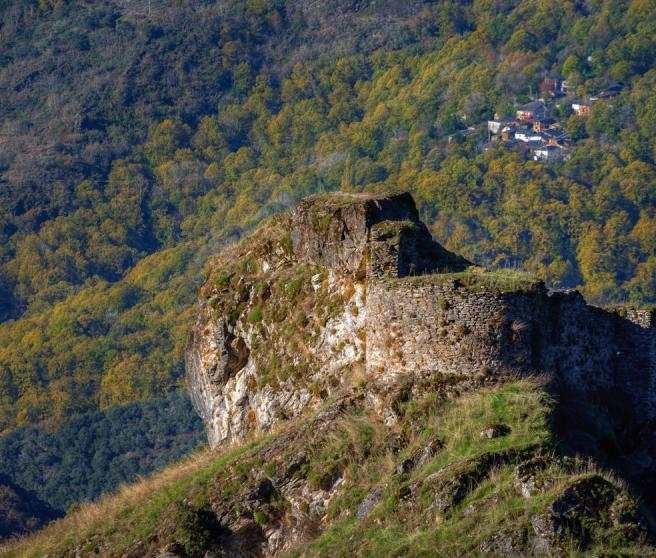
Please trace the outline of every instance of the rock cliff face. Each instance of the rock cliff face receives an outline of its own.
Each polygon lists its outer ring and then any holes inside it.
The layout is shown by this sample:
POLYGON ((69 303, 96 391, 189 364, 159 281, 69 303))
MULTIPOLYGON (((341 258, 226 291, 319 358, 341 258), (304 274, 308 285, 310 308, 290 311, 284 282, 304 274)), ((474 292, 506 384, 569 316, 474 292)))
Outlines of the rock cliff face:
POLYGON ((370 403, 389 424, 395 422, 394 410, 383 403, 385 390, 409 377, 427 380, 448 375, 457 383, 497 378, 509 374, 547 374, 569 390, 591 393, 624 404, 637 421, 656 417, 656 344, 654 312, 634 310, 610 311, 589 307, 578 293, 549 293, 542 283, 519 274, 485 272, 433 242, 408 193, 391 196, 339 194, 314 196, 303 201, 291 216, 279 216, 264 224, 248 238, 220 254, 201 293, 200 313, 191 334, 186 357, 188 385, 195 405, 205 421, 211 446, 239 440, 252 431, 266 431, 281 419, 297 416, 305 409, 316 407, 337 391, 366 380, 370 403))

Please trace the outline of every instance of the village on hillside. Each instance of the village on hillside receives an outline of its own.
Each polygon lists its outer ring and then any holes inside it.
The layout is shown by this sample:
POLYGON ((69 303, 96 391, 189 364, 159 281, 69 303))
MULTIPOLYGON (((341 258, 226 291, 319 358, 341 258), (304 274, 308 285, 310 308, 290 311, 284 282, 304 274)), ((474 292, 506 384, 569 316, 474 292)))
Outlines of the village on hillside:
MULTIPOLYGON (((487 142, 482 149, 487 150, 500 145, 507 148, 517 149, 536 161, 557 162, 568 158, 573 141, 565 132, 562 120, 550 118, 548 104, 557 102, 561 106, 570 107, 573 114, 583 118, 588 115, 595 102, 613 97, 621 92, 624 84, 617 82, 612 82, 596 95, 589 96, 583 99, 577 98, 569 91, 567 81, 556 78, 542 80, 539 86, 540 98, 516 108, 515 116, 505 117, 495 114, 492 120, 487 121, 487 142)), ((478 133, 477 127, 473 126, 463 131, 463 137, 478 133)))

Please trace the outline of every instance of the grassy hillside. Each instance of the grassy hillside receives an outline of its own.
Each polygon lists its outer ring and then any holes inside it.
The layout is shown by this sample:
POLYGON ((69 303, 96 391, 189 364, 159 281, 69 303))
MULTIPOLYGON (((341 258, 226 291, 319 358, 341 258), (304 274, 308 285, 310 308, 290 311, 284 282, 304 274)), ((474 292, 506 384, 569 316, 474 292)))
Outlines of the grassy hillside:
POLYGON ((274 434, 221 453, 203 452, 141 483, 124 487, 118 495, 86 505, 36 535, 1 548, 6 556, 62 556, 71 554, 112 556, 155 554, 159 548, 183 556, 259 555, 273 531, 287 535, 276 549, 285 556, 471 556, 483 553, 525 556, 542 551, 575 556, 654 556, 636 504, 619 480, 597 469, 593 462, 560 455, 558 441, 550 427, 555 402, 536 381, 520 380, 485 388, 448 400, 438 385, 420 390, 422 397, 400 398, 394 403, 400 417, 398 427, 388 428, 355 391, 341 400, 329 403, 316 416, 289 423, 274 434))
POLYGON ((596 302, 656 301, 654 138, 656 134, 656 102, 653 95, 656 16, 650 0, 470 2, 329 2, 261 0, 165 4, 154 1, 148 15, 145 2, 87 2, 81 10, 75 2, 3 2, 0 86, 3 98, 0 252, 0 305, 6 321, 0 325, 0 431, 37 423, 55 427, 77 413, 158 395, 178 384, 182 374, 182 350, 206 256, 272 212, 288 208, 310 192, 338 189, 355 190, 400 187, 412 191, 437 240, 469 259, 493 267, 524 267, 558 286, 580 286, 596 302), (572 116, 568 103, 549 102, 551 113, 576 142, 567 161, 556 166, 531 161, 521 154, 498 147, 484 151, 485 133, 459 134, 466 126, 482 124, 495 113, 510 114, 514 104, 528 101, 546 74, 565 77, 576 95, 595 94, 613 79, 625 84, 619 96, 597 102, 588 117, 572 116))

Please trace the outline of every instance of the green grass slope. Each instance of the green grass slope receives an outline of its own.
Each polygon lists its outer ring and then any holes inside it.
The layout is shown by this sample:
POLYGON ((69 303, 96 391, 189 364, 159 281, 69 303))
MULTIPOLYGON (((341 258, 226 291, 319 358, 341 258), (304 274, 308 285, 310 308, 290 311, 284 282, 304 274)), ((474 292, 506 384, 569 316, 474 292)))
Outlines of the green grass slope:
POLYGON ((416 386, 420 397, 408 397, 408 391, 398 390, 392 400, 400 421, 391 428, 371 412, 357 386, 341 400, 327 403, 319 413, 285 425, 279 431, 236 448, 217 453, 206 451, 139 484, 124 487, 118 495, 86 505, 38 534, 1 548, 5 556, 94 556, 153 555, 163 548, 179 556, 259 556, 267 546, 267 537, 293 523, 295 529, 274 552, 278 556, 424 556, 528 555, 595 556, 655 556, 637 505, 620 481, 595 467, 593 462, 561 456, 550 424, 555 402, 535 380, 513 380, 450 398, 438 387, 416 386), (313 493, 328 501, 318 509, 313 493))

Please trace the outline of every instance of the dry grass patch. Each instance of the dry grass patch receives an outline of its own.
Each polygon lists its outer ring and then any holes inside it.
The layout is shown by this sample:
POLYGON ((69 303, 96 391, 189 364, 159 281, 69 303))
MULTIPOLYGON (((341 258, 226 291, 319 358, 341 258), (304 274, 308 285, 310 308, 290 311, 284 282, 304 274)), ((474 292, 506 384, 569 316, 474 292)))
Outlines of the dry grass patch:
POLYGON ((105 495, 96 501, 81 503, 65 517, 50 524, 39 532, 9 541, 0 546, 0 556, 15 557, 42 556, 55 549, 78 544, 95 536, 115 541, 119 545, 139 530, 147 532, 157 520, 159 512, 182 493, 195 481, 203 483, 233 459, 258 445, 260 440, 235 448, 218 451, 205 448, 195 452, 180 462, 135 483, 122 485, 115 494, 105 495), (115 533, 121 533, 120 541, 116 539, 115 533))

